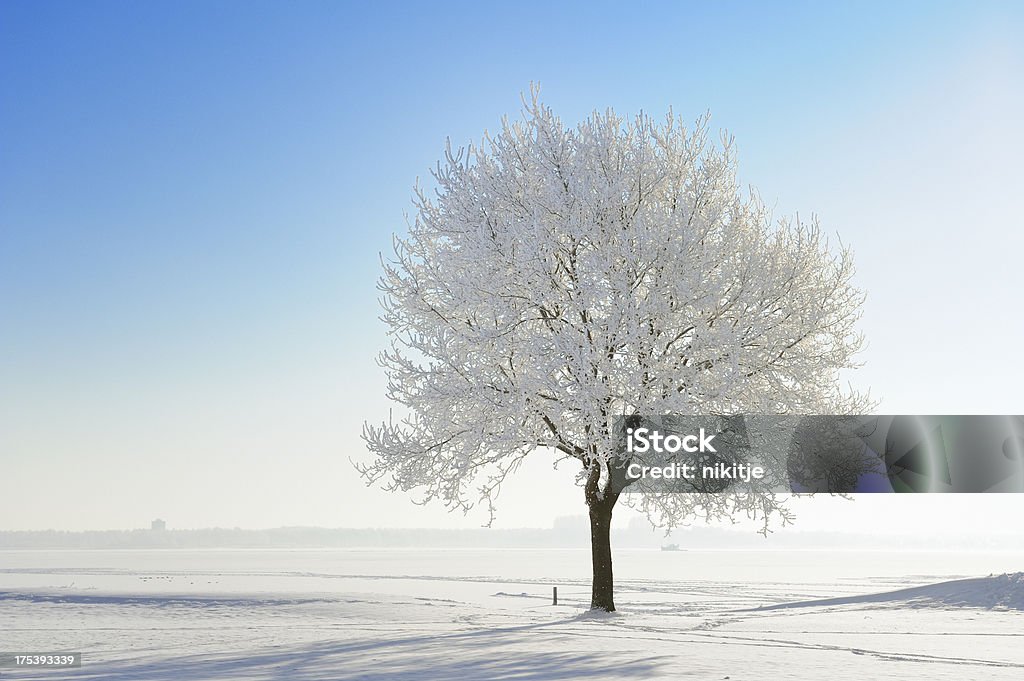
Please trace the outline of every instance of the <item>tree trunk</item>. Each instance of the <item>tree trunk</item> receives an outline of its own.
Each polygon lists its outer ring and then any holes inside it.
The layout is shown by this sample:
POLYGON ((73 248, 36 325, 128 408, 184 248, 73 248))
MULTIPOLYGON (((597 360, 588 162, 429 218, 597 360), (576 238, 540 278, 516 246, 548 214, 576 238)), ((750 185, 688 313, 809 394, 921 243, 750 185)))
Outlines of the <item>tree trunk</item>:
POLYGON ((615 498, 609 500, 596 500, 589 505, 591 535, 593 575, 591 609, 599 609, 611 612, 615 611, 613 592, 613 574, 610 538, 610 529, 615 498))
POLYGON ((613 595, 613 578, 610 533, 613 508, 618 498, 618 493, 610 489, 601 490, 601 468, 596 462, 591 464, 585 487, 585 497, 589 509, 591 536, 593 575, 591 609, 599 609, 611 612, 615 611, 613 595))

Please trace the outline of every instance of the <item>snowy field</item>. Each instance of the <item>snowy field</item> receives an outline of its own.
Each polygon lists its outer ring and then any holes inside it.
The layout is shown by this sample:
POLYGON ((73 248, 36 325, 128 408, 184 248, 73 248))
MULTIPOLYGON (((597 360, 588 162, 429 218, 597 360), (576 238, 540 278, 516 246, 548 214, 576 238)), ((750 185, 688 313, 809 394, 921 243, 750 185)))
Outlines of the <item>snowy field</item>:
POLYGON ((111 679, 119 681, 397 679, 726 679, 1024 679, 1024 577, 1006 574, 1024 570, 1024 554, 774 551, 617 551, 617 614, 598 616, 587 613, 589 558, 587 550, 397 550, 0 551, 0 651, 82 651, 82 669, 41 671, 0 670, 1 679, 111 679), (551 586, 559 586, 559 606, 551 605, 551 586))

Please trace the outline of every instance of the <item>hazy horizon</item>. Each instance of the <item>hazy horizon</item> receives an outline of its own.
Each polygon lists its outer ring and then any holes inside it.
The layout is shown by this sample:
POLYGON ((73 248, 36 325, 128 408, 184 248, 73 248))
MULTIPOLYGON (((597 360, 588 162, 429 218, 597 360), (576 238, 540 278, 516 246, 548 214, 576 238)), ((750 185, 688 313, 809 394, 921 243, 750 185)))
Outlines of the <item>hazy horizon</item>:
MULTIPOLYGON (((902 494, 859 494, 853 499, 819 496, 792 499, 791 503, 797 515, 795 522, 785 527, 773 526, 773 534, 780 535, 829 532, 857 536, 869 534, 887 537, 910 536, 923 539, 971 536, 984 537, 1022 537, 1019 519, 1024 501, 1014 494, 960 494, 954 495, 902 494)), ((474 530, 487 528, 461 515, 449 517, 463 522, 425 524, 415 513, 404 517, 405 523, 330 525, 278 524, 274 525, 181 525, 168 515, 155 515, 123 526, 91 527, 2 526, 0 531, 41 531, 94 532, 148 529, 152 520, 165 520, 167 530, 237 529, 251 531, 297 528, 352 530, 474 530)), ((554 515, 545 523, 541 515, 533 515, 500 513, 491 530, 551 530, 561 521, 586 519, 584 510, 554 515)), ((696 522, 676 531, 684 534, 689 528, 709 528, 754 536, 761 525, 741 519, 734 523, 726 521, 708 524, 696 522)), ((647 523, 646 517, 623 506, 615 512, 613 527, 621 530, 647 523)), ((526 503, 514 497, 513 502, 526 503)), ((662 536, 660 528, 653 533, 662 536)))

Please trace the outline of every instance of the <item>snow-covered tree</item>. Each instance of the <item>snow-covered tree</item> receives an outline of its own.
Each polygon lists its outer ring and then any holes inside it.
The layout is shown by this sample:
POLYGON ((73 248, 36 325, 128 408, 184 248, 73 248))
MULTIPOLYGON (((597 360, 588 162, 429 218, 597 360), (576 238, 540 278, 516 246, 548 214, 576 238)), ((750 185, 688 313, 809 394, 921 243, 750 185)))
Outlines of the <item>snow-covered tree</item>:
MULTIPOLYGON (((434 173, 436 191, 415 190, 415 215, 407 237, 397 239, 381 280, 383 315, 393 343, 379 358, 388 376, 388 397, 402 406, 403 417, 363 428, 372 461, 358 466, 364 478, 466 511, 482 503, 493 518, 494 501, 504 480, 530 454, 577 460, 592 529, 593 575, 592 607, 614 611, 610 533, 611 513, 621 493, 611 490, 608 466, 615 456, 613 421, 617 416, 645 414, 752 414, 855 413, 867 407, 863 397, 839 390, 838 371, 851 365, 862 340, 855 330, 863 295, 851 283, 853 264, 848 248, 831 249, 816 221, 775 220, 756 194, 739 188, 732 138, 711 139, 705 115, 691 130, 671 114, 659 121, 642 114, 629 121, 611 111, 596 113, 572 129, 563 124, 534 94, 524 101, 523 117, 467 149, 447 148, 434 173)), ((782 496, 748 491, 729 494, 643 494, 629 502, 668 529, 695 517, 746 516, 789 520, 782 496)))

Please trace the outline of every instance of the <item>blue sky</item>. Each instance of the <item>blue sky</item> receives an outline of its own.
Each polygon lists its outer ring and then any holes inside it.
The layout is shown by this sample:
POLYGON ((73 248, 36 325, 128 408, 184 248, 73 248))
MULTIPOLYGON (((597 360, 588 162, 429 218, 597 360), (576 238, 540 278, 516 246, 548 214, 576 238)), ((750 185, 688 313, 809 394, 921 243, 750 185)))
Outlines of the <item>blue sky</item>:
MULTIPOLYGON (((47 481, 46 487, 19 486, 0 497, 0 529, 133 527, 161 514, 175 526, 367 525, 475 525, 480 518, 460 519, 361 486, 347 460, 362 457, 359 424, 386 416, 382 376, 372 360, 385 341, 376 306, 378 255, 403 228, 413 182, 436 164, 446 137, 465 144, 519 111, 519 93, 539 81, 544 98, 569 124, 609 105, 622 113, 674 111, 690 119, 710 109, 713 123, 736 134, 742 175, 783 213, 816 214, 858 252, 859 281, 870 293, 863 326, 870 343, 855 385, 872 388, 887 413, 1024 413, 1024 398, 1011 378, 1024 372, 1020 253, 1024 243, 1019 199, 1024 153, 1024 5, 1017 3, 519 3, 6 2, 0 8, 0 464, 14 479, 47 481)), ((581 510, 574 492, 541 461, 508 496, 502 525, 545 525, 553 515, 581 510), (535 491, 549 487, 569 500, 537 509, 535 491)))

